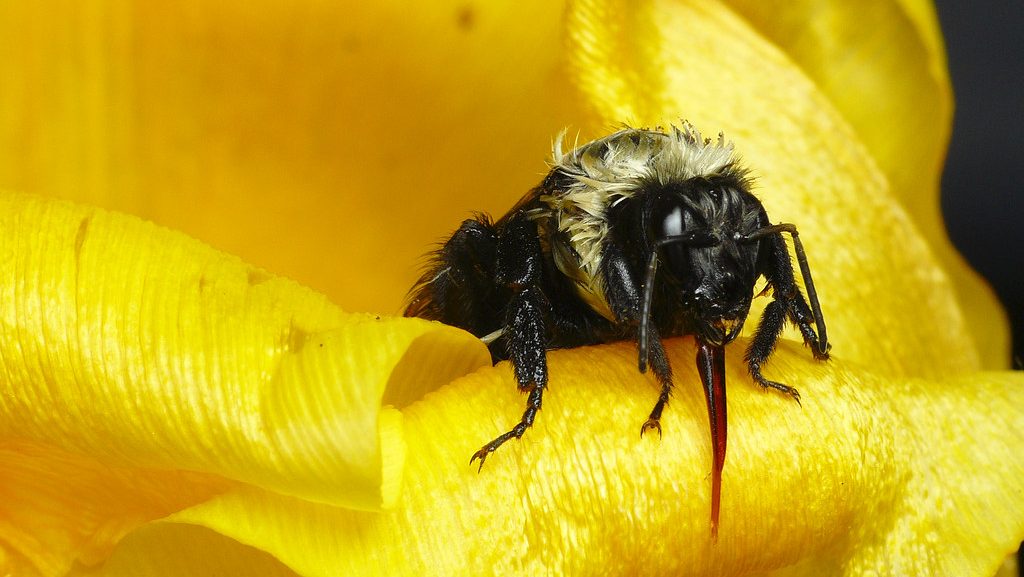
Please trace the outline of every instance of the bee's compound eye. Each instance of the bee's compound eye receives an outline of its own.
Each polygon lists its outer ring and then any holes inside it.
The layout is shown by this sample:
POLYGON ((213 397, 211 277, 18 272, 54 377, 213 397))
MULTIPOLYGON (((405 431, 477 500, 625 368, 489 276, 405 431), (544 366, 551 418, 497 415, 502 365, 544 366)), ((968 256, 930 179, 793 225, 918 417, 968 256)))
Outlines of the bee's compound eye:
POLYGON ((675 206, 663 217, 661 234, 662 238, 682 235, 684 230, 684 221, 681 207, 675 206))
MULTIPOLYGON (((650 241, 656 242, 686 234, 688 217, 683 206, 676 202, 664 202, 651 213, 650 241)), ((661 254, 669 268, 675 274, 685 276, 685 271, 689 268, 688 248, 686 243, 678 242, 671 242, 661 247, 661 254)))

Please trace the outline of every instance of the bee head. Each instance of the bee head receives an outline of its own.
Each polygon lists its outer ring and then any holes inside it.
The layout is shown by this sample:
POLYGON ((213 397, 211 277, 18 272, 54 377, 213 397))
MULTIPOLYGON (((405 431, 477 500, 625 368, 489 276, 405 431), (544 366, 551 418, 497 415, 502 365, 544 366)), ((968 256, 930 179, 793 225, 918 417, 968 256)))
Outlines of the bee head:
MULTIPOLYGON (((762 205, 735 179, 694 178, 678 184, 666 186, 653 195, 649 204, 647 235, 656 269, 672 278, 672 287, 678 287, 679 293, 671 296, 687 311, 696 333, 711 344, 727 344, 739 334, 749 310, 754 286, 758 275, 758 243, 744 242, 744 236, 766 224, 762 205)), ((653 270, 649 269, 645 283, 653 285, 656 280, 653 270)))

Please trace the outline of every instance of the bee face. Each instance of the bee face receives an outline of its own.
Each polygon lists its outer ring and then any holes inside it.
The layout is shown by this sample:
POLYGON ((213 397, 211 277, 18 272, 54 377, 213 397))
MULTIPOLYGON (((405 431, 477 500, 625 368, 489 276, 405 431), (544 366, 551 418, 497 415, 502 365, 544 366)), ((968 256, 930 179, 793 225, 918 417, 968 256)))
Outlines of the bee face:
POLYGON ((741 263, 732 259, 725 242, 717 247, 691 249, 692 253, 697 253, 691 261, 701 264, 684 271, 673 271, 673 274, 692 274, 697 284, 692 291, 684 290, 682 297, 683 306, 692 311, 696 326, 696 331, 710 343, 720 345, 730 342, 737 336, 750 309, 754 277, 743 273, 741 263))
MULTIPOLYGON (((647 234, 650 247, 660 246, 666 274, 679 289, 677 297, 680 306, 690 312, 695 331, 710 343, 725 344, 733 340, 741 329, 750 307, 753 287, 757 277, 758 243, 741 242, 745 236, 762 226, 763 208, 743 187, 740 181, 717 181, 700 178, 650 191, 647 234)), ((667 282, 649 277, 646 282, 667 282)))

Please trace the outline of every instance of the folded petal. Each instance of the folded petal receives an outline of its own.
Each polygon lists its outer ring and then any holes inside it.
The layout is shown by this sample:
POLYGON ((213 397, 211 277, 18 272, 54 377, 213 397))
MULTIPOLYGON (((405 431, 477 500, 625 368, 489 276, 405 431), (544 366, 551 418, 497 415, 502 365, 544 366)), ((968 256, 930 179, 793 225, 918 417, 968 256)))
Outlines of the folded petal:
POLYGON ((644 574, 927 575, 989 575, 1024 536, 1024 468, 1015 454, 1024 438, 1024 373, 981 374, 942 382, 893 381, 841 363, 814 364, 800 348, 784 343, 772 363, 772 375, 801 388, 804 405, 752 385, 736 355, 729 362, 731 441, 724 481, 718 542, 712 540, 709 523, 710 452, 703 398, 692 367, 693 343, 677 338, 668 347, 681 384, 663 421, 664 437, 639 436, 640 425, 658 395, 653 381, 636 372, 634 349, 628 343, 550 353, 552 381, 542 414, 527 436, 495 453, 479 474, 466 460, 479 445, 518 417, 521 402, 506 364, 478 371, 410 406, 405 413, 409 482, 395 509, 380 513, 346 511, 243 486, 168 518, 168 522, 200 525, 267 552, 301 575, 536 574, 644 574))
MULTIPOLYGON (((343 313, 316 293, 213 250, 185 236, 127 216, 30 196, 0 194, 0 377, 5 393, 0 399, 0 446, 8 448, 7 459, 16 464, 21 442, 34 451, 24 456, 36 465, 6 467, 14 496, 38 483, 18 479, 57 478, 49 468, 85 470, 93 480, 65 496, 67 507, 59 509, 69 520, 82 519, 93 530, 110 523, 132 525, 170 512, 165 504, 154 504, 144 489, 130 496, 146 514, 125 522, 121 512, 100 510, 88 495, 105 480, 157 490, 148 479, 170 484, 152 470, 189 470, 207 478, 229 479, 308 499, 369 510, 390 505, 398 496, 405 453, 400 412, 381 403, 403 406, 456 377, 491 362, 485 347, 469 334, 437 323, 343 313), (141 479, 120 480, 125 468, 142 471, 141 479), (94 510, 113 518, 91 522, 94 510), (81 508, 74 508, 75 494, 81 494, 81 508)), ((2 536, 17 553, 26 557, 55 541, 33 533, 35 525, 12 523, 2 536)), ((28 495, 15 498, 15 517, 36 515, 34 502, 46 500, 28 495)), ((46 529, 54 533, 79 531, 76 522, 46 529)), ((120 537, 119 531, 107 531, 106 546, 120 537)), ((60 561, 37 563, 43 573, 60 561)), ((53 551, 74 557, 73 548, 53 551)), ((206 496, 209 488, 191 492, 206 496)))
POLYGON ((808 76, 785 55, 725 5, 699 2, 646 2, 627 9, 623 3, 593 1, 575 3, 568 17, 571 36, 570 65, 579 87, 595 106, 595 119, 588 129, 625 119, 647 125, 674 122, 682 115, 712 134, 723 129, 757 179, 756 190, 773 222, 795 222, 806 248, 836 355, 876 371, 899 375, 940 376, 979 368, 980 354, 957 299, 948 273, 906 210, 898 203, 884 174, 849 123, 808 76), (629 13, 621 21, 609 15, 629 13))

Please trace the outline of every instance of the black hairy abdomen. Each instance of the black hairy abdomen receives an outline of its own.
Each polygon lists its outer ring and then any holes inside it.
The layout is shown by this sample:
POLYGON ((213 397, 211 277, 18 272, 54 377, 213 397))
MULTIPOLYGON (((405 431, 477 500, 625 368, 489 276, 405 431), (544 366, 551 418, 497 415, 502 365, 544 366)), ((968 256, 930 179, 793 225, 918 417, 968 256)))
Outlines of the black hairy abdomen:
MULTIPOLYGON (((518 281, 508 270, 518 263, 498 263, 498 241, 504 235, 507 218, 494 223, 484 214, 464 221, 458 230, 433 254, 428 268, 414 289, 405 315, 435 320, 464 329, 482 339, 505 327, 507 331, 488 345, 494 362, 510 358, 508 327, 516 324, 510 316, 517 314, 511 303, 513 292, 509 285, 518 281)), ((540 291, 536 303, 544 320, 543 348, 568 348, 630 338, 623 330, 592 310, 578 295, 573 281, 559 272, 550 252, 548 242, 543 242, 538 261, 529 264, 537 267, 540 291)), ((541 231, 550 230, 542 223, 541 231)))

